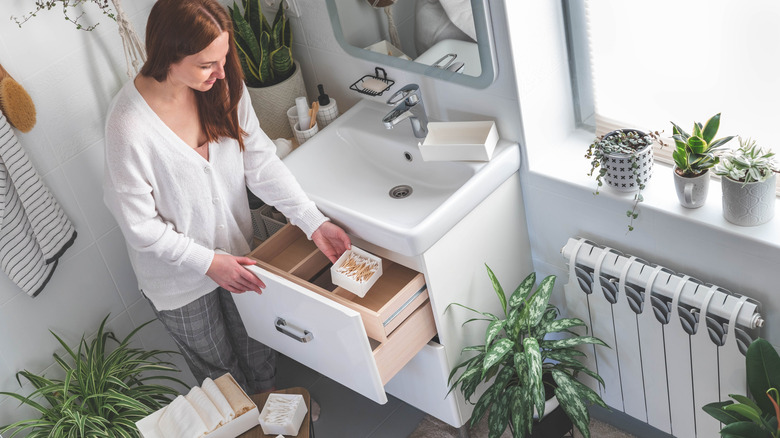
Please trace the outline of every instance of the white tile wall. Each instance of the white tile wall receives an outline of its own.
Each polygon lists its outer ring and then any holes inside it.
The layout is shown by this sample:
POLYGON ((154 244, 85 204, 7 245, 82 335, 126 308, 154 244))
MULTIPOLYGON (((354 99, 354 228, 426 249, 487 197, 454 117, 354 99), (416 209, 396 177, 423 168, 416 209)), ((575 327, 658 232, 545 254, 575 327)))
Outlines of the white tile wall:
MULTIPOLYGON (((103 205, 101 192, 104 114, 111 98, 127 78, 121 43, 115 23, 102 16, 93 16, 92 7, 87 8, 89 19, 100 19, 101 25, 92 34, 77 30, 63 19, 59 9, 42 12, 19 29, 8 17, 29 11, 32 4, 26 0, 4 0, 0 18, 0 62, 30 94, 36 107, 37 123, 31 132, 24 134, 17 132, 18 139, 47 185, 72 220, 79 234, 75 243, 65 254, 47 287, 34 300, 22 292, 4 275, 0 273, 0 390, 26 393, 30 388, 19 388, 14 374, 22 368, 37 372, 57 373, 51 354, 61 349, 49 330, 62 335, 70 344, 76 344, 83 334, 92 335, 105 315, 111 314, 110 327, 122 336, 130 332, 142 318, 134 318, 133 306, 141 299, 119 230, 103 205)), ((0 397, 0 426, 24 418, 35 418, 34 412, 5 397, 0 397)), ((122 3, 141 35, 148 11, 155 0, 136 0, 122 3)), ((160 345, 170 338, 158 323, 142 330, 142 339, 156 339, 160 345)))

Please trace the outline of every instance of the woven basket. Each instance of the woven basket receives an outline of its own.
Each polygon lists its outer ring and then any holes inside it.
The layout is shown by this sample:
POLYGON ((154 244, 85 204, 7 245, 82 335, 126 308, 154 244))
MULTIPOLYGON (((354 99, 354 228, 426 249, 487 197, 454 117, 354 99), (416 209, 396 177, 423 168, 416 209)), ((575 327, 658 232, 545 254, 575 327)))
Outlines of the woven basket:
POLYGON ((254 237, 262 241, 266 240, 268 237, 268 232, 262 217, 262 210, 265 205, 261 207, 256 209, 250 209, 252 219, 253 233, 254 237))
POLYGON ((272 139, 281 138, 292 138, 293 134, 287 116, 287 110, 295 105, 296 97, 307 96, 301 68, 298 62, 295 62, 295 72, 291 77, 282 82, 268 87, 248 88, 254 110, 258 117, 261 129, 272 139))
POLYGON ((269 205, 264 205, 260 210, 260 216, 264 224, 267 233, 267 237, 271 236, 281 229, 283 226, 287 224, 287 219, 283 222, 276 220, 272 216, 273 207, 269 205))

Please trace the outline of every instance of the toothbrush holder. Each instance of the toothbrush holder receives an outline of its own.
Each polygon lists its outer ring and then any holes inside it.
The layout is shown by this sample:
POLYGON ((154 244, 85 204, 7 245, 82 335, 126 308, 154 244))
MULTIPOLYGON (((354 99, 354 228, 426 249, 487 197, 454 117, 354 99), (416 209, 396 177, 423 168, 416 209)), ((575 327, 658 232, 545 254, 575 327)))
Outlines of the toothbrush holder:
POLYGON ((319 128, 316 122, 313 127, 305 130, 301 130, 298 123, 296 123, 293 128, 293 131, 298 145, 302 145, 306 141, 317 133, 319 128))

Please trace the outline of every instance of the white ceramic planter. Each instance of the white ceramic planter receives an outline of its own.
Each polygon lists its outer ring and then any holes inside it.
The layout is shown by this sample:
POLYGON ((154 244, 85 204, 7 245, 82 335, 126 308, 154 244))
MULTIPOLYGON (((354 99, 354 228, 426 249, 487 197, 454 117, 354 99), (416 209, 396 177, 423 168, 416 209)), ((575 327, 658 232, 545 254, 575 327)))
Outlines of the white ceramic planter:
POLYGON ((681 205, 686 208, 699 208, 705 204, 708 194, 710 179, 710 174, 709 170, 701 175, 694 177, 683 177, 678 174, 675 167, 673 174, 678 199, 681 205))
POLYGON ((721 179, 723 195, 722 200, 724 218, 730 222, 742 226, 756 226, 767 222, 773 218, 775 209, 775 201, 776 173, 764 181, 744 184, 725 177, 721 179))
POLYGON ((608 186, 618 191, 625 192, 633 192, 639 190, 641 184, 646 184, 652 175, 653 161, 653 153, 652 144, 647 146, 636 154, 625 154, 621 153, 613 154, 605 154, 605 159, 602 165, 606 166, 607 172, 603 179, 608 186), (635 177, 632 166, 635 161, 638 165, 637 174, 635 177))
POLYGON ((261 129, 272 139, 281 138, 293 138, 293 133, 288 122, 287 111, 290 107, 295 106, 295 97, 307 96, 301 68, 298 62, 295 62, 295 71, 293 75, 284 81, 268 87, 248 87, 253 107, 258 117, 261 129))

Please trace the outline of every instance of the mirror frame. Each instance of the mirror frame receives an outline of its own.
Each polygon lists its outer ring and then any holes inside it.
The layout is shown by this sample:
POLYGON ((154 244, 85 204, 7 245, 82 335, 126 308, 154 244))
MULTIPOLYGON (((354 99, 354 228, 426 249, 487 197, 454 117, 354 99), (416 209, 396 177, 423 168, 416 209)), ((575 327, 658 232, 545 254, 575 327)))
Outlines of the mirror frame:
POLYGON ((337 10, 336 0, 326 0, 328 12, 335 37, 340 46, 351 56, 395 68, 436 78, 475 88, 485 88, 491 85, 496 79, 497 66, 495 52, 495 44, 491 29, 488 24, 489 10, 489 0, 471 0, 471 4, 474 18, 482 73, 478 76, 471 76, 445 70, 416 62, 378 53, 351 45, 345 40, 337 10))

